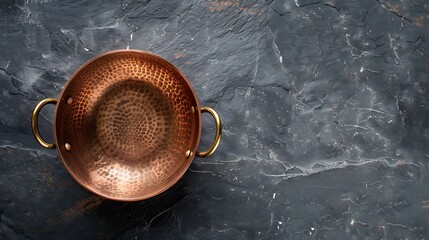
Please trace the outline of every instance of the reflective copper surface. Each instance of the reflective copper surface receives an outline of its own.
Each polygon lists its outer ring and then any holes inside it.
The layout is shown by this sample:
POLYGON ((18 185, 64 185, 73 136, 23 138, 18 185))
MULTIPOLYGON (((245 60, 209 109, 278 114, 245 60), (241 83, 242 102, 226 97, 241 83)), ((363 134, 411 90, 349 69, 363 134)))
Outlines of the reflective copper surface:
MULTIPOLYGON (((54 127, 55 143, 65 166, 72 176, 83 186, 97 194, 110 199, 128 201, 145 199, 158 194, 173 185, 184 173, 189 166, 195 154, 202 157, 210 155, 216 148, 219 142, 221 126, 218 114, 205 110, 214 116, 218 127, 215 141, 207 152, 197 153, 201 130, 201 110, 197 98, 189 83, 176 67, 157 55, 137 50, 119 50, 105 53, 91 60, 77 70, 70 79, 60 96, 56 107, 54 127)), ((37 130, 37 114, 33 114, 33 130, 37 140, 46 147, 52 146, 42 140, 37 130)))

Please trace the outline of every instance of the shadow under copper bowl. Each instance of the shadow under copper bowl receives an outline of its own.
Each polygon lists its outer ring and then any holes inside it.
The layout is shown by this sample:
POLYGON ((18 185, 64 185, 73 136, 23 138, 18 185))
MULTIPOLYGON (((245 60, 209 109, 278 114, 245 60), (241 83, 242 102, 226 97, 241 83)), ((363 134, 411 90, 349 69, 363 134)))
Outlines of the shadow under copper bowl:
POLYGON ((35 108, 32 118, 32 128, 36 139, 43 147, 52 148, 56 146, 65 167, 77 182, 92 192, 109 199, 127 201, 143 200, 161 193, 177 182, 190 165, 194 156, 207 157, 213 153, 219 144, 221 133, 221 123, 218 114, 211 108, 200 108, 196 95, 188 81, 175 66, 157 55, 137 50, 118 50, 102 54, 87 62, 74 73, 67 83, 58 100, 49 98, 41 101, 35 108), (38 115, 42 107, 49 103, 57 103, 54 118, 54 128, 55 144, 50 144, 43 140, 38 129, 38 115), (214 141, 207 151, 197 152, 201 131, 201 112, 208 112, 214 117, 216 124, 216 133, 214 141))

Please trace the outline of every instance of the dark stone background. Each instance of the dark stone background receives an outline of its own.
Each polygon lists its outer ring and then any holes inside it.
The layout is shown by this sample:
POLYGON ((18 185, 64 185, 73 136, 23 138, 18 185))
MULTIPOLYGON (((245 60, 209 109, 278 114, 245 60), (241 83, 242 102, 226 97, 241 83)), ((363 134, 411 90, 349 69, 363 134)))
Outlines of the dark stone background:
MULTIPOLYGON (((78 1, 42 0, 1 0, 0 8, 0 239, 429 239, 429 63, 428 59, 429 3, 424 0, 307 0, 241 1, 82 0, 78 1), (88 192, 75 183, 63 167, 55 150, 45 150, 35 142, 31 133, 30 114, 37 102, 46 97, 56 97, 72 73, 84 62, 102 52, 126 47, 151 51, 164 57, 179 67, 192 83, 202 104, 214 107, 223 117, 224 129, 222 143, 212 158, 195 159, 189 170, 178 184, 161 195, 146 201, 127 203, 104 200, 88 192)), ((44 108, 40 125, 43 135, 52 137, 53 107, 44 108)), ((213 136, 214 127, 211 119, 205 116, 202 146, 208 146, 213 136)))

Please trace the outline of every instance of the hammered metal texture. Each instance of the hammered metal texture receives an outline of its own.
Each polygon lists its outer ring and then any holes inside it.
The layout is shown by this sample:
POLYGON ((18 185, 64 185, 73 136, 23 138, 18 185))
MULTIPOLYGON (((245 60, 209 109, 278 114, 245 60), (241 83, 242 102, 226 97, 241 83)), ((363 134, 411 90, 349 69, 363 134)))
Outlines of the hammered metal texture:
POLYGON ((192 107, 198 107, 197 100, 188 83, 175 67, 157 56, 131 51, 119 51, 99 57, 83 67, 73 76, 63 93, 56 115, 56 126, 58 146, 63 160, 70 173, 84 186, 97 193, 108 198, 133 199, 144 198, 168 187, 181 176, 188 167, 194 156, 186 157, 187 150, 195 152, 200 132, 200 115, 192 112, 192 107), (64 143, 71 144, 71 151, 64 151, 64 143))

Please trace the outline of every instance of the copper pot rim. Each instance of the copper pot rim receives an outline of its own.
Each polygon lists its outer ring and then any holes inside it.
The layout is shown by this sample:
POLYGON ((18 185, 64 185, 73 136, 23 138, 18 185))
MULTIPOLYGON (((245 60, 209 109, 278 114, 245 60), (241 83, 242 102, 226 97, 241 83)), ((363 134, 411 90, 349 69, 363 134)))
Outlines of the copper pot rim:
POLYGON ((55 107, 54 114, 54 121, 53 128, 54 142, 59 154, 61 160, 68 173, 72 176, 73 179, 79 183, 82 187, 99 196, 110 200, 128 202, 139 201, 151 198, 164 192, 170 188, 180 180, 189 168, 193 160, 201 138, 201 134, 202 122, 201 117, 200 104, 195 91, 189 81, 177 67, 173 64, 159 55, 146 51, 135 49, 120 49, 109 51, 99 54, 87 61, 82 65, 70 76, 60 94, 58 97, 58 102, 55 107), (63 148, 59 144, 57 136, 57 128, 61 127, 61 123, 57 123, 56 119, 57 113, 63 102, 66 99, 64 95, 68 86, 79 73, 90 64, 99 59, 108 55, 119 53, 126 53, 131 52, 141 54, 148 55, 164 62, 180 75, 192 93, 196 106, 198 116, 197 139, 195 145, 192 149, 193 155, 189 157, 182 167, 177 170, 168 181, 168 183, 146 195, 137 197, 115 197, 104 194, 97 189, 88 184, 85 184, 69 167, 63 156, 63 148))

